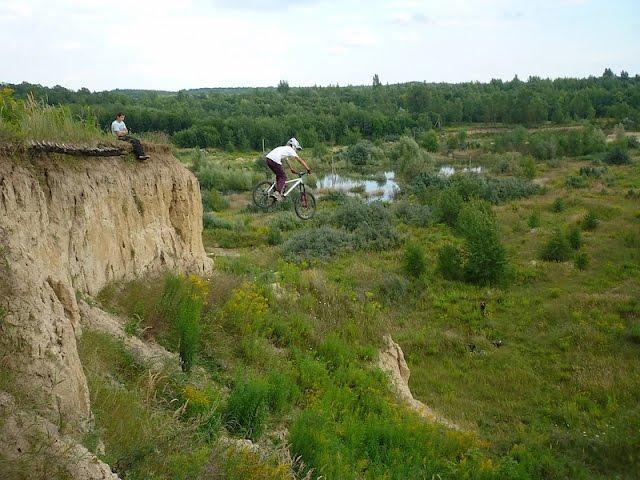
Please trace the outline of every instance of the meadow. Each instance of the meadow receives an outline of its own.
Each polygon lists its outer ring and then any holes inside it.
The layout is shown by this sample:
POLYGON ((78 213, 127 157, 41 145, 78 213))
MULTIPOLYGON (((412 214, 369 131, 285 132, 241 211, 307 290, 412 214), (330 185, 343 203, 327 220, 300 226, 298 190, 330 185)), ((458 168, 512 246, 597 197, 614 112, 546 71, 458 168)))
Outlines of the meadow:
POLYGON ((460 478, 631 479, 640 476, 640 173, 637 143, 619 127, 610 139, 596 127, 580 126, 570 131, 507 131, 470 133, 461 128, 438 133, 435 140, 404 137, 394 142, 357 142, 350 146, 304 152, 318 178, 332 170, 356 179, 380 177, 381 172, 394 170, 400 189, 391 202, 372 202, 357 189, 350 192, 318 191, 318 214, 310 221, 297 220, 288 201, 266 213, 251 205, 250 186, 268 176, 257 154, 180 148, 174 153, 199 177, 205 209, 203 239, 217 266, 213 278, 170 276, 108 286, 97 299, 103 307, 126 317, 128 333, 157 341, 180 356, 182 368, 170 367, 155 375, 129 358, 118 342, 90 332, 81 339, 81 355, 90 383, 97 430, 106 447, 103 457, 125 478, 389 478, 460 478), (410 387, 414 396, 460 427, 458 431, 427 422, 397 400, 384 374, 374 366, 386 332, 403 348, 411 372, 410 387), (222 447, 227 439, 250 439, 258 450, 222 447), (444 165, 457 170, 451 177, 438 174, 444 165))

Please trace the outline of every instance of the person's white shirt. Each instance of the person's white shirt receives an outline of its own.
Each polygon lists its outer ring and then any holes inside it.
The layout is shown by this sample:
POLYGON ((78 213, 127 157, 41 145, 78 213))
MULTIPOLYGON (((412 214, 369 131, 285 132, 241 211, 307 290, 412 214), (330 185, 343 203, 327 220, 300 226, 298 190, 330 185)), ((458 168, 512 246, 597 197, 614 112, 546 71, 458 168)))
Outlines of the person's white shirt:
POLYGON ((270 159, 276 163, 282 165, 282 161, 286 158, 293 157, 299 158, 295 150, 290 146, 280 146, 270 151, 266 156, 266 157, 270 159))
POLYGON ((125 121, 122 121, 114 120, 111 125, 111 129, 112 133, 116 136, 118 136, 118 132, 126 130, 127 128, 124 122, 125 121))

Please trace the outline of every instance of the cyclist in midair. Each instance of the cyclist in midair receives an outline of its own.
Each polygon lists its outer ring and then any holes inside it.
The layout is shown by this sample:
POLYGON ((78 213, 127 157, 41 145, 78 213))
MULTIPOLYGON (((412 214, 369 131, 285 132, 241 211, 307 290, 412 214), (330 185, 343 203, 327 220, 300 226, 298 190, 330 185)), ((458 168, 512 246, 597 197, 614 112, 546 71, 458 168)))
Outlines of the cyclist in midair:
POLYGON ((308 174, 312 172, 307 164, 302 158, 298 156, 298 151, 303 150, 295 136, 287 141, 286 145, 277 147, 266 154, 266 162, 268 167, 273 171, 276 176, 276 191, 272 194, 276 201, 281 201, 284 199, 283 194, 287 177, 283 165, 284 160, 287 164, 293 174, 298 173, 289 165, 288 158, 294 158, 300 162, 305 168, 308 174))

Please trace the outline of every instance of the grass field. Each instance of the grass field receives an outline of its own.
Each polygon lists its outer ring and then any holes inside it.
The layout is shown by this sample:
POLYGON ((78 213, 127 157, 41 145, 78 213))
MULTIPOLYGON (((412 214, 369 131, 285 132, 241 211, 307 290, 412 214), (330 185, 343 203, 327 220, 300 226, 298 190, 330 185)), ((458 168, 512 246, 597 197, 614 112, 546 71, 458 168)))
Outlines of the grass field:
MULTIPOLYGON (((250 185, 266 174, 253 161, 259 156, 185 150, 176 153, 200 178, 206 200, 204 248, 216 254, 216 273, 203 288, 203 309, 198 318, 196 374, 173 372, 169 388, 178 403, 164 403, 142 396, 135 365, 125 365, 128 401, 194 444, 170 471, 158 465, 167 458, 143 456, 124 469, 133 478, 144 478, 140 471, 156 472, 154 478, 195 478, 215 468, 227 470, 227 478, 443 478, 634 479, 640 475, 640 160, 637 148, 629 150, 633 163, 622 165, 602 164, 604 153, 532 161, 517 152, 487 152, 481 145, 492 141, 491 132, 481 132, 477 150, 427 155, 419 151, 419 161, 403 159, 392 144, 379 146, 386 155, 354 171, 366 177, 404 164, 406 174, 399 174, 402 193, 390 205, 370 205, 330 193, 320 199, 316 217, 307 223, 296 219, 288 202, 271 213, 260 212, 250 205, 250 185), (473 256, 473 241, 459 224, 444 219, 443 189, 460 191, 463 218, 491 219, 507 258, 498 280, 485 283, 446 279, 438 268, 439 251, 446 245, 460 246, 464 262, 473 256), (396 401, 384 376, 373 366, 385 332, 401 345, 411 371, 410 386, 414 396, 459 426, 460 432, 428 424, 396 401), (417 174, 454 162, 468 165, 469 158, 488 178, 531 180, 540 187, 534 195, 520 190, 522 183, 496 183, 513 199, 491 205, 492 214, 476 212, 489 208, 464 197, 482 186, 466 175, 446 186, 412 189, 417 174), (214 440, 222 434, 251 439, 271 451, 284 450, 297 460, 292 468, 271 457, 254 458, 243 471, 234 457, 215 455, 214 440), (173 413, 189 394, 203 409, 176 417, 173 413), (565 261, 542 261, 555 231, 562 241, 553 251, 565 261), (273 431, 288 431, 283 444, 273 440, 273 431), (423 259, 423 267, 406 264, 423 259), (415 255, 406 254, 411 243, 415 255)), ((104 306, 137 321, 134 333, 157 340, 171 350, 180 351, 162 300, 168 281, 161 279, 105 288, 99 299, 104 306)), ((116 355, 111 363, 91 371, 92 399, 98 423, 106 438, 115 438, 109 415, 114 407, 101 400, 109 373, 122 368, 116 355)), ((332 164, 326 159, 311 159, 314 171, 325 172, 332 164)), ((117 463, 122 459, 107 446, 106 459, 117 463)), ((337 167, 348 174, 350 165, 342 158, 337 167)))

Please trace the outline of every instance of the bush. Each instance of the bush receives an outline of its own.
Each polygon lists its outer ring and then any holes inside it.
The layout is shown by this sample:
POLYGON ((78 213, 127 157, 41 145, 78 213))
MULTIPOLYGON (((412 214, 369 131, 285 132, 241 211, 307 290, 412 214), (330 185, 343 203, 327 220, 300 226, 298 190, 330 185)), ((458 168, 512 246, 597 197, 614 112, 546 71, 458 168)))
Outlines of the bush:
POLYGON ((438 253, 437 264, 437 270, 442 274, 444 278, 451 280, 463 280, 464 258, 462 250, 457 246, 449 244, 441 248, 438 253))
POLYGON ((185 372, 189 372, 194 364, 197 355, 200 332, 199 320, 204 301, 208 293, 205 281, 193 274, 187 278, 171 275, 167 277, 160 302, 160 309, 163 315, 168 319, 171 326, 171 331, 170 335, 173 345, 179 352, 182 367, 185 372))
POLYGON ((398 173, 408 178, 415 176, 422 171, 428 166, 432 164, 430 157, 421 150, 419 146, 413 138, 404 135, 394 146, 391 151, 390 156, 398 173))
POLYGON ((588 166, 584 166, 580 168, 579 173, 580 176, 594 178, 599 178, 607 171, 606 167, 601 167, 603 168, 588 166))
POLYGON ((554 200, 554 201, 551 208, 553 212, 558 213, 563 212, 566 208, 566 203, 564 199, 560 197, 559 197, 554 200))
POLYGON ((228 201, 223 197, 219 191, 215 190, 209 190, 203 189, 201 192, 203 207, 204 211, 216 211, 216 212, 224 210, 229 207, 228 201))
POLYGON ((247 169, 230 168, 222 167, 211 164, 207 164, 202 166, 196 174, 202 188, 208 190, 215 190, 224 193, 250 191, 255 183, 259 180, 263 178, 260 174, 247 169))
POLYGON ((627 149, 619 145, 615 145, 609 149, 609 151, 604 155, 603 161, 608 164, 617 165, 631 164, 631 159, 627 151, 627 149))
POLYGON ((283 240, 282 235, 280 229, 273 225, 269 227, 267 234, 267 243, 270 245, 277 245, 281 244, 283 240))
POLYGON ((633 343, 640 344, 640 324, 636 323, 629 328, 629 338, 633 343))
POLYGON ((326 259, 341 251, 351 249, 355 238, 350 234, 338 229, 332 228, 328 226, 323 226, 315 229, 306 229, 293 235, 282 245, 281 250, 284 257, 288 260, 297 262, 309 259, 326 259))
POLYGON ((457 221, 460 210, 463 204, 463 199, 455 188, 447 188, 438 196, 437 203, 437 208, 439 220, 451 226, 455 226, 457 221))
POLYGON ((319 357, 325 362, 327 367, 330 371, 334 371, 339 368, 347 366, 355 359, 355 355, 347 343, 346 343, 335 334, 331 333, 320 344, 317 349, 319 357))
POLYGON ((387 303, 393 303, 401 300, 407 292, 409 286, 408 282, 404 277, 394 274, 385 275, 378 287, 377 286, 378 296, 387 303))
POLYGON ((525 156, 520 159, 519 166, 523 176, 530 180, 534 179, 536 175, 536 164, 534 159, 530 156, 525 156))
POLYGON ((540 256, 542 260, 549 261, 562 262, 568 260, 570 256, 571 247, 568 240, 562 233, 560 229, 556 229, 549 240, 541 249, 540 256))
POLYGON ((496 204, 502 203, 511 200, 523 198, 539 193, 542 188, 527 180, 516 178, 503 178, 493 177, 471 173, 458 173, 446 178, 430 173, 423 172, 414 177, 410 185, 410 190, 420 198, 427 199, 433 191, 442 190, 453 188, 465 201, 474 198, 480 198, 496 204))
POLYGON ((575 261, 575 265, 579 270, 583 270, 588 266, 589 260, 588 256, 586 252, 578 252, 576 256, 575 261))
POLYGON ((221 229, 232 230, 235 228, 235 224, 229 220, 223 219, 217 216, 210 212, 205 212, 203 215, 203 225, 204 229, 221 229))
POLYGON ((591 231, 596 229, 598 225, 599 221, 597 216, 593 210, 589 210, 586 214, 581 223, 583 230, 587 231, 591 231))
POLYGON ((581 249, 582 241, 580 229, 576 227, 572 227, 567 237, 570 247, 575 250, 581 249))
POLYGON ((420 136, 419 140, 419 144, 426 150, 430 152, 437 152, 439 147, 439 138, 437 132, 434 130, 430 130, 425 132, 420 136))
POLYGON ((269 386, 263 380, 255 379, 250 379, 246 380, 238 380, 234 388, 229 395, 223 416, 226 428, 233 434, 238 435, 254 440, 258 440, 264 431, 266 421, 269 409, 269 386))
POLYGON ((429 206, 403 201, 394 203, 394 208, 396 216, 409 225, 420 227, 426 227, 432 225, 436 219, 433 211, 429 206))
POLYGON ((580 176, 572 175, 567 177, 565 181, 565 186, 569 188, 586 188, 588 185, 588 181, 586 177, 581 175, 580 176))
POLYGON ((458 219, 457 228, 465 238, 465 247, 467 255, 464 265, 464 277, 466 281, 482 284, 499 282, 504 276, 506 265, 506 252, 499 239, 497 223, 489 205, 482 202, 470 202, 461 209, 458 219))
POLYGON ((335 226, 340 227, 352 234, 352 242, 357 249, 386 249, 397 245, 399 240, 393 224, 390 212, 380 202, 366 203, 357 199, 350 199, 336 209, 331 221, 335 226))
POLYGON ((533 210, 529 216, 527 222, 528 225, 530 229, 538 228, 540 226, 541 222, 540 214, 539 210, 533 210))
POLYGON ((382 150, 369 141, 365 140, 360 140, 354 145, 348 148, 348 149, 343 155, 353 166, 363 166, 378 163, 384 156, 382 150))
POLYGON ((403 259, 403 269, 410 277, 419 278, 426 270, 426 263, 424 251, 422 247, 419 243, 413 242, 406 246, 403 259))

